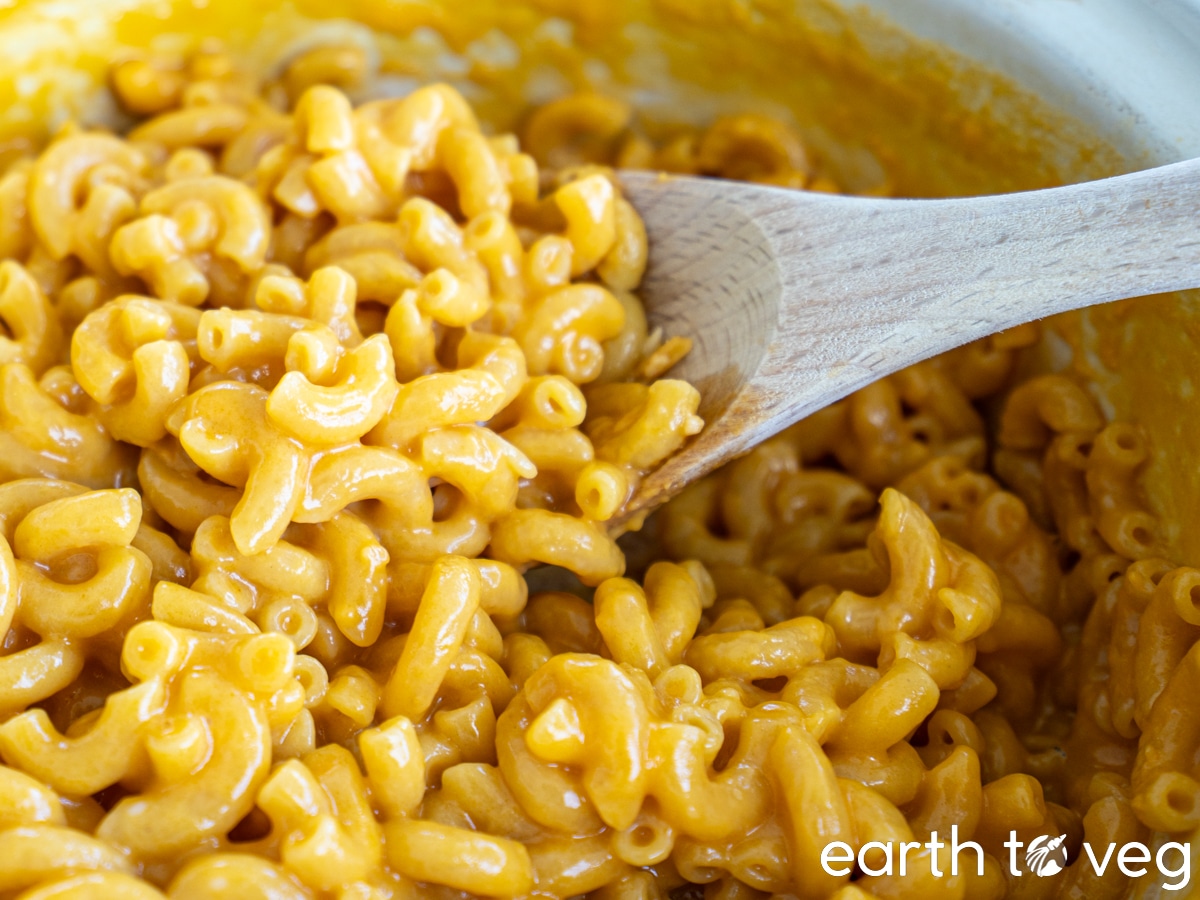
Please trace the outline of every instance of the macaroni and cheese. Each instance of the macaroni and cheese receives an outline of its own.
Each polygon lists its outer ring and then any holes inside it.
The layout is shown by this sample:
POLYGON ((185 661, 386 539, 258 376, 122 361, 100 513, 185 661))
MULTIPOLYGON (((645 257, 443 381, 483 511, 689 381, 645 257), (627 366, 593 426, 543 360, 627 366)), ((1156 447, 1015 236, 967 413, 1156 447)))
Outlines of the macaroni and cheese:
POLYGON ((1016 379, 1016 356, 1038 338, 1037 326, 1021 327, 894 374, 800 423, 687 490, 648 523, 637 546, 618 545, 608 530, 641 479, 702 428, 696 388, 668 376, 689 342, 651 328, 636 293, 648 257, 646 231, 609 167, 639 167, 833 191, 784 122, 738 114, 658 144, 641 135, 631 108, 613 97, 577 93, 533 110, 519 137, 487 134, 462 96, 444 84, 354 106, 344 92, 367 68, 355 47, 323 46, 304 52, 273 82, 257 85, 218 49, 120 60, 111 89, 136 124, 125 136, 65 127, 41 153, 11 162, 0 186, 0 898, 300 898, 543 897, 852 900, 1126 897, 1127 878, 1085 866, 1079 846, 1176 838, 1200 827, 1200 572, 1165 561, 1137 482, 1149 448, 1136 427, 1107 420, 1083 383, 1068 372, 1016 379), (905 878, 823 867, 823 848, 840 841, 857 854, 951 830, 982 847, 983 865, 947 875, 935 849, 918 849, 905 878), (1010 836, 1064 835, 1070 863, 1052 878, 1019 878, 1003 847, 1010 836), (580 591, 530 591, 523 573, 540 564, 569 570, 580 591), (993 441, 980 410, 994 408, 993 441))

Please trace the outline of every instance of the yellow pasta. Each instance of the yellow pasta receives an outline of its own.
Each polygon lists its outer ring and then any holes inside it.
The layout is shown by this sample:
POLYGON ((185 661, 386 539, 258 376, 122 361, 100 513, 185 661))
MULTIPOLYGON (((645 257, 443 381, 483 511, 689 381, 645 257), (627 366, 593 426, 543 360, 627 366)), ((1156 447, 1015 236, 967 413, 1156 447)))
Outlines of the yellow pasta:
POLYGON ((520 137, 487 133, 460 92, 443 83, 355 106, 376 64, 358 45, 311 46, 263 85, 215 47, 118 60, 109 81, 134 126, 126 137, 71 128, 0 175, 0 619, 0 896, 303 900, 440 897, 760 900, 767 897, 842 900, 1133 897, 1132 878, 1090 867, 1080 847, 1141 841, 1161 852, 1200 828, 1200 572, 1161 558, 1164 529, 1148 511, 1137 480, 1153 448, 1133 425, 1107 421, 1084 383, 1066 372, 1018 379, 1018 357, 1039 335, 1028 325, 908 368, 808 418, 688 489, 625 542, 608 531, 644 477, 703 428, 696 387, 668 376, 691 343, 653 327, 636 293, 653 247, 609 166, 639 167, 831 190, 793 128, 761 113, 735 113, 655 144, 624 99, 581 91, 529 112, 520 137), (1067 841, 1065 870, 1037 881, 1009 867, 1008 837, 1067 841), (957 872, 947 845, 925 844, 938 836, 966 846, 957 872), (980 401, 995 409, 991 441, 980 401))

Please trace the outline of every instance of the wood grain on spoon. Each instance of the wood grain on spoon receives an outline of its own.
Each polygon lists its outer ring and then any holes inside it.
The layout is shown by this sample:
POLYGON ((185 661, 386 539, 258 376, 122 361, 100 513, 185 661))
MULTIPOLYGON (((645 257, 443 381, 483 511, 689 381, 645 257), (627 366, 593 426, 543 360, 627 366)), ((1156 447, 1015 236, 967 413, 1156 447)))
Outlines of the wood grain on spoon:
POLYGON ((625 193, 646 221, 651 259, 640 293, 653 324, 694 340, 693 350, 669 375, 690 381, 700 389, 706 429, 644 480, 625 512, 624 523, 662 503, 690 483, 792 423, 879 378, 941 352, 1010 327, 1067 310, 1130 297, 1200 287, 1200 159, 1114 178, 1044 191, 952 200, 889 200, 841 197, 708 179, 621 173, 625 193))

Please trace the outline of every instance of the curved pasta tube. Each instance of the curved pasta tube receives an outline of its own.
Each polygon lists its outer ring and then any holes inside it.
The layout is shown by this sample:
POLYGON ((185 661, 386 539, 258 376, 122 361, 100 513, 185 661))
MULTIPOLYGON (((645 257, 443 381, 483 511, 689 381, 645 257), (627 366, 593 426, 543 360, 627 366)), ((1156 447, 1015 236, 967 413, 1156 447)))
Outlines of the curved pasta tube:
POLYGON ((66 825, 63 807, 59 797, 43 782, 21 771, 0 764, 0 830, 18 826, 39 824, 66 825))
POLYGON ((196 338, 201 313, 180 304, 129 296, 111 302, 87 316, 74 331, 71 342, 71 367, 81 387, 101 406, 100 417, 118 438, 146 447, 162 439, 166 433, 164 423, 172 406, 186 396, 191 373, 187 345, 196 338))
POLYGON ((619 576, 624 572, 625 558, 612 538, 595 523, 564 514, 534 509, 516 509, 497 519, 493 526, 490 545, 494 558, 518 566, 535 561, 563 567, 573 571, 587 585, 596 585, 608 578, 619 576))
POLYGON ((510 897, 523 895, 532 889, 535 882, 532 862, 525 846, 515 841, 429 821, 399 819, 385 825, 388 858, 397 871, 416 880, 449 886, 471 894, 510 897))
POLYGON ((421 306, 417 290, 406 290, 395 300, 387 314, 384 323, 384 332, 391 343, 396 363, 396 378, 403 384, 434 373, 442 368, 437 357, 438 336, 433 317, 421 306))
POLYGON ((27 825, 0 831, 0 892, 16 892, 71 873, 92 871, 132 874, 133 868, 123 853, 105 842, 68 827, 49 825, 27 825))
MULTIPOLYGON (((1125 796, 1102 796, 1094 802, 1083 816, 1082 827, 1084 840, 1094 847, 1123 846, 1132 842, 1144 840, 1143 826, 1136 817, 1125 796)), ((1093 866, 1086 865, 1082 858, 1068 868, 1062 891, 1063 896, 1090 897, 1099 900, 1116 900, 1126 888, 1125 884, 1112 878, 1098 874, 1093 866)))
POLYGON ((443 773, 442 782, 445 795, 466 812, 481 831, 494 834, 502 834, 518 840, 527 841, 543 833, 542 828, 524 814, 513 795, 508 789, 498 768, 492 765, 476 763, 462 763, 451 767, 443 773))
POLYGON ((823 897, 848 877, 829 875, 819 863, 824 847, 834 841, 853 842, 852 822, 832 766, 816 741, 802 728, 784 728, 770 749, 771 769, 780 786, 787 824, 785 828, 794 883, 802 889, 802 897, 823 897))
POLYGON ((221 852, 192 859, 182 867, 172 880, 167 891, 170 900, 221 900, 233 894, 242 900, 312 900, 312 892, 300 885, 281 867, 263 858, 246 853, 221 852))
POLYGON ((62 338, 62 328, 56 310, 25 268, 16 262, 8 260, 0 263, 0 318, 7 334, 0 336, 0 364, 19 362, 28 365, 35 374, 39 374, 56 362, 62 338))
POLYGON ((83 548, 102 546, 128 546, 136 535, 141 522, 142 510, 140 497, 135 490, 121 489, 86 492, 51 500, 27 512, 14 531, 13 548, 21 558, 48 562, 65 553, 83 548))
MULTIPOLYGON (((847 809, 853 823, 857 847, 860 851, 868 842, 891 843, 894 851, 901 841, 913 841, 914 833, 905 814, 876 791, 856 781, 839 778, 838 782, 844 797, 847 809)), ((871 868, 880 869, 886 849, 880 847, 878 853, 867 850, 866 858, 870 861, 871 868)))
POLYGON ((663 813, 674 823, 677 830, 698 840, 719 841, 747 832, 766 815, 771 802, 770 784, 767 775, 767 757, 780 728, 787 725, 791 717, 783 711, 746 714, 740 721, 737 745, 721 773, 710 771, 716 750, 724 738, 719 727, 699 716, 689 721, 656 723, 651 736, 650 755, 654 763, 651 791, 663 813))
POLYGON ((346 224, 386 218, 392 215, 402 195, 403 184, 411 163, 411 149, 391 142, 380 127, 380 103, 368 104, 354 111, 345 95, 332 86, 318 85, 309 89, 300 99, 295 117, 298 140, 309 152, 292 156, 274 192, 274 198, 298 214, 311 216, 322 210, 328 211, 339 223, 346 224))
MULTIPOLYGON (((749 599, 766 625, 773 625, 806 611, 798 607, 790 591, 781 579, 751 567, 717 565, 703 568, 712 582, 713 599, 717 602, 740 597, 749 599)), ((700 563, 695 561, 694 566, 699 567, 700 563)))
POLYGON ((0 657, 0 716, 20 712, 32 704, 45 699, 63 689, 76 679, 83 670, 85 658, 82 648, 78 644, 59 638, 52 638, 22 650, 0 657))
POLYGON ((260 200, 245 186, 234 180, 217 176, 209 176, 204 178, 180 180, 160 187, 143 197, 141 207, 143 213, 169 215, 183 205, 194 202, 198 195, 203 195, 217 220, 217 231, 212 248, 215 253, 236 262, 243 271, 249 273, 261 267, 264 261, 270 232, 268 215, 260 200))
POLYGON ((529 849, 538 888, 552 895, 565 897, 599 890, 629 872, 629 867, 612 852, 610 835, 606 833, 582 838, 551 836, 531 845, 529 849))
POLYGON ((114 693, 107 698, 98 718, 82 735, 63 736, 56 730, 44 710, 32 710, 14 717, 0 726, 0 754, 61 793, 77 796, 89 796, 120 781, 132 773, 142 757, 141 738, 147 725, 165 710, 167 699, 165 682, 160 677, 152 679, 114 693))
POLYGON ((474 113, 458 91, 446 84, 431 84, 418 89, 388 109, 382 120, 383 130, 396 145, 411 148, 413 170, 420 171, 428 169, 436 163, 439 138, 447 128, 458 126, 478 130, 478 124, 474 113))
POLYGON ((896 633, 884 639, 877 662, 881 670, 889 669, 899 660, 907 660, 914 663, 927 673, 940 688, 952 690, 964 684, 977 659, 977 646, 973 643, 958 643, 949 639, 937 637, 926 640, 917 640, 904 633, 896 633))
POLYGON ((433 504, 427 476, 421 467, 402 454, 385 447, 352 445, 320 454, 314 460, 302 501, 293 514, 294 521, 301 523, 315 523, 328 521, 350 504, 363 500, 378 500, 403 523, 428 522, 433 517, 433 504))
POLYGON ((752 180, 792 187, 803 187, 807 181, 808 163, 803 144, 793 130, 777 118, 755 113, 742 113, 718 118, 706 130, 697 148, 697 162, 703 172, 726 178, 752 180))
POLYGON ((844 592, 835 600, 826 617, 849 658, 878 652, 882 636, 901 630, 911 633, 921 633, 929 627, 934 610, 934 597, 949 583, 949 564, 939 535, 927 516, 912 501, 889 488, 881 495, 882 511, 877 529, 889 554, 890 582, 883 598, 866 598, 852 592, 844 592))
POLYGON ((178 438, 190 457, 210 474, 229 484, 244 487, 244 493, 231 512, 231 530, 238 550, 247 556, 268 549, 283 535, 303 497, 311 463, 309 454, 303 446, 274 427, 266 413, 268 394, 259 387, 233 382, 221 382, 202 389, 188 397, 178 438))
POLYGON ((631 865, 641 867, 656 865, 668 857, 675 844, 675 829, 665 820, 653 811, 643 808, 638 817, 630 827, 615 835, 613 839, 613 850, 615 855, 631 865))
POLYGON ((955 825, 965 841, 973 837, 978 824, 982 804, 980 767, 978 755, 969 747, 960 746, 954 748, 949 755, 926 773, 917 795, 909 809, 909 823, 916 834, 926 835, 936 830, 946 834, 955 825))
POLYGON ((139 218, 119 229, 113 236, 110 254, 114 267, 123 274, 144 276, 160 297, 196 307, 208 298, 212 286, 203 257, 206 253, 235 265, 245 276, 254 273, 264 265, 271 232, 270 215, 260 198, 245 184, 219 175, 208 175, 169 182, 142 197, 139 218))
POLYGON ((709 525, 718 513, 721 500, 720 485, 715 479, 704 479, 690 485, 664 507, 662 514, 665 524, 664 545, 674 559, 697 559, 709 566, 749 566, 752 561, 752 548, 747 540, 714 534, 709 525))
POLYGON ((142 879, 121 873, 111 872, 97 872, 77 875, 42 885, 21 895, 22 900, 166 900, 165 895, 142 879))
POLYGON ((321 84, 339 85, 348 88, 359 85, 369 75, 377 70, 378 62, 370 48, 352 42, 327 45, 320 44, 302 52, 287 64, 284 79, 290 97, 294 100, 312 85, 321 84))
POLYGON ((489 429, 471 425, 459 425, 439 429, 419 438, 417 444, 417 458, 428 476, 439 478, 453 485, 469 497, 481 516, 491 519, 513 508, 521 479, 531 479, 538 473, 533 463, 517 448, 489 429))
POLYGON ((469 219, 490 212, 505 215, 509 213, 512 201, 501 164, 486 137, 476 127, 452 126, 442 130, 437 143, 437 160, 457 189, 459 203, 464 215, 469 219))
POLYGON ((511 701, 496 721, 496 750, 498 763, 504 782, 526 816, 548 829, 569 834, 590 834, 601 830, 604 825, 586 792, 581 790, 579 776, 559 766, 548 765, 532 753, 526 741, 526 734, 536 715, 522 691, 511 701))
POLYGON ((32 477, 66 479, 97 488, 108 487, 127 478, 132 462, 128 447, 115 440, 98 420, 73 408, 58 388, 72 389, 74 380, 68 370, 53 368, 37 381, 31 370, 23 364, 0 365, 0 476, 7 480, 32 477))
POLYGON ((196 145, 219 145, 231 140, 245 128, 249 117, 247 110, 238 105, 229 103, 209 102, 167 111, 143 123, 130 132, 131 139, 174 148, 196 145))
POLYGON ((387 604, 387 575, 388 553, 362 521, 350 513, 339 513, 326 523, 315 525, 312 546, 329 564, 328 610, 342 634, 358 647, 369 647, 375 643, 382 630, 387 604))
POLYGON ((291 337, 288 348, 288 371, 271 392, 266 405, 267 416, 284 432, 310 443, 332 445, 356 441, 377 425, 391 407, 399 388, 395 380, 391 347, 385 335, 375 335, 342 356, 340 349, 334 352, 342 358, 335 361, 328 372, 320 372, 318 368, 321 351, 307 346, 318 339, 309 331, 300 331, 291 337))
POLYGON ((1104 421, 1093 400, 1082 387, 1066 375, 1052 374, 1033 378, 1017 387, 1008 398, 1001 416, 997 439, 1001 446, 1016 449, 1040 449, 1048 443, 1053 435, 1068 432, 1094 433, 1104 426, 1104 421))
MULTIPOLYGON (((591 270, 606 257, 613 248, 617 239, 616 206, 616 190, 611 180, 603 174, 593 174, 572 181, 558 188, 552 198, 566 221, 565 235, 572 248, 570 275, 577 277, 591 270)), ((618 323, 616 332, 605 337, 615 337, 621 328, 618 323)))
MULTIPOLYGON (((245 555, 238 550, 233 538, 230 521, 223 517, 212 517, 204 522, 197 531, 193 540, 192 552, 199 576, 194 587, 200 588, 212 574, 225 573, 235 576, 238 582, 248 586, 255 594, 262 591, 298 597, 308 603, 317 603, 327 592, 331 574, 329 562, 292 541, 281 540, 268 550, 255 555, 245 555)), ((245 612, 257 605, 261 597, 248 598, 245 612)))
POLYGON ((387 818, 407 817, 417 810, 424 797, 426 783, 425 760, 416 730, 411 721, 401 716, 388 720, 377 727, 360 732, 358 744, 374 802, 378 804, 387 818))
POLYGON ((412 163, 412 149, 392 141, 383 128, 383 121, 389 101, 362 104, 355 110, 353 123, 358 152, 378 184, 385 199, 383 206, 389 213, 402 201, 406 180, 410 172, 412 163))
POLYGON ((506 408, 488 424, 496 431, 515 429, 533 429, 551 431, 561 431, 578 427, 583 422, 587 409, 587 402, 581 390, 564 376, 551 375, 531 377, 523 385, 520 392, 506 408))
POLYGON ((704 422, 696 413, 700 401, 699 392, 687 382, 663 378, 647 386, 635 383, 605 384, 594 389, 589 397, 589 418, 583 427, 594 444, 597 457, 615 464, 629 466, 644 472, 652 469, 681 447, 686 440, 702 430, 704 422))
POLYGON ((288 345, 293 335, 308 327, 310 323, 302 317, 252 310, 221 309, 205 310, 201 315, 196 333, 198 355, 204 360, 212 364, 220 374, 239 368, 254 368, 265 367, 282 375, 288 345))
MULTIPOLYGON (((305 756, 305 763, 316 777, 330 801, 332 812, 354 850, 353 859, 360 867, 364 878, 378 871, 383 863, 382 836, 368 794, 368 788, 357 761, 350 751, 341 746, 329 745, 316 750, 305 756)), ((343 882, 333 875, 333 883, 338 886, 343 882)))
POLYGON ((356 285, 358 299, 391 305, 406 291, 417 287, 424 274, 405 258, 403 236, 398 225, 381 222, 367 222, 339 226, 307 248, 304 258, 304 271, 311 273, 325 267, 336 267, 347 273, 356 285))
POLYGON ((326 85, 314 85, 304 92, 296 105, 294 113, 294 125, 308 152, 316 154, 335 153, 353 148, 355 140, 352 118, 353 108, 346 95, 336 88, 326 85))
POLYGON ((175 442, 162 442, 154 447, 143 449, 137 468, 138 480, 142 488, 143 498, 154 511, 173 527, 187 534, 194 533, 204 521, 214 516, 230 517, 239 499, 237 490, 230 486, 213 483, 201 478, 201 470, 175 442))
POLYGON ((235 635, 256 634, 260 632, 260 628, 236 608, 219 599, 171 582, 159 582, 154 587, 151 614, 154 620, 185 629, 235 635))
POLYGON ((513 339, 469 331, 458 346, 458 370, 426 375, 402 385, 387 415, 363 440, 368 443, 406 450, 415 438, 436 428, 487 421, 511 403, 526 380, 526 361, 520 347, 513 339))
POLYGON ((166 299, 197 307, 207 299, 210 285, 205 275, 187 256, 187 247, 176 223, 168 217, 156 215, 137 219, 118 230, 109 247, 113 267, 123 276, 141 276, 156 294, 166 299))
POLYGON ((554 657, 526 682, 524 692, 534 717, 524 738, 532 753, 546 762, 580 766, 584 786, 600 817, 611 827, 622 830, 632 824, 647 793, 649 782, 646 760, 650 737, 649 713, 638 688, 614 662, 578 654, 561 654, 554 657), (622 736, 619 742, 605 738, 614 729, 622 736))
POLYGON ((1200 640, 1200 612, 1193 597, 1200 596, 1200 571, 1187 567, 1181 567, 1164 574, 1138 620, 1132 669, 1136 722, 1144 732, 1155 705, 1173 674, 1193 645, 1200 640))
POLYGON ((148 161, 143 153, 128 142, 106 134, 84 133, 67 136, 55 142, 38 158, 31 174, 28 202, 30 217, 38 238, 54 259, 61 260, 76 250, 79 240, 78 225, 90 188, 94 191, 92 176, 99 169, 108 183, 132 187, 138 184, 145 173, 148 161))
POLYGON ((603 283, 616 292, 627 292, 636 290, 641 283, 648 261, 649 252, 647 232, 643 220, 634 207, 624 198, 618 197, 615 202, 615 226, 616 238, 613 246, 596 267, 596 271, 603 283))
POLYGON ((524 454, 538 470, 538 477, 532 484, 545 483, 550 494, 556 493, 554 487, 561 479, 564 491, 572 482, 577 486, 584 470, 595 462, 592 444, 584 434, 575 428, 544 429, 519 425, 502 431, 501 436, 524 454))
POLYGON ((131 628, 122 647, 121 666, 123 673, 134 680, 148 680, 158 676, 173 678, 188 668, 201 669, 206 667, 221 670, 230 684, 257 699, 268 700, 276 693, 286 694, 294 680, 296 653, 291 641, 284 635, 271 633, 240 636, 194 631, 155 621, 143 621, 131 628))
POLYGON ((144 553, 127 546, 137 532, 141 513, 140 500, 134 491, 93 492, 55 501, 30 513, 17 529, 15 542, 18 552, 27 559, 51 561, 70 551, 88 550, 94 566, 94 574, 82 580, 62 584, 37 566, 23 559, 16 561, 21 581, 21 620, 39 633, 83 638, 92 637, 116 626, 125 616, 144 603, 149 594, 152 565, 144 553), (109 521, 75 517, 99 514, 113 515, 109 521), (86 522, 81 534, 73 535, 69 532, 78 521, 86 522))
MULTIPOLYGON (((479 571, 481 593, 480 609, 491 617, 507 617, 519 615, 526 605, 529 594, 528 585, 518 571, 508 564, 487 559, 472 559, 472 563, 479 571)), ((391 615, 411 616, 416 613, 424 587, 428 582, 431 564, 404 561, 389 563, 388 610, 391 615)))
POLYGON ((715 680, 721 677, 740 677, 749 680, 790 676, 808 664, 821 661, 832 655, 836 646, 832 631, 827 625, 812 617, 798 617, 760 631, 736 631, 703 635, 694 639, 683 654, 684 661, 691 666, 706 680, 715 680))
POLYGON ((491 305, 488 295, 479 284, 472 284, 442 267, 423 277, 415 292, 415 304, 417 311, 431 321, 450 327, 466 327, 480 320, 488 311, 491 305))
POLYGON ((910 660, 898 661, 860 695, 846 710, 839 726, 834 732, 827 745, 832 752, 854 753, 867 755, 883 753, 907 737, 936 707, 939 697, 938 685, 923 668, 910 660))
POLYGON ((364 340, 354 315, 359 286, 353 274, 336 265, 315 268, 306 284, 297 278, 278 275, 266 276, 259 281, 255 296, 255 304, 266 312, 311 319, 330 328, 343 346, 352 348, 357 346, 364 340))
POLYGON ((610 158, 608 151, 613 143, 626 129, 632 117, 632 110, 628 104, 614 97, 590 91, 574 93, 539 106, 529 117, 522 134, 522 143, 542 165, 560 166, 582 161, 599 162, 610 158))
POLYGON ((209 734, 209 752, 195 776, 182 780, 168 779, 139 794, 121 800, 98 825, 97 837, 129 850, 139 858, 160 858, 191 849, 210 837, 223 836, 252 809, 255 795, 266 775, 270 759, 270 731, 262 714, 242 692, 214 673, 195 671, 184 674, 178 688, 178 708, 183 711, 202 710, 209 734))
POLYGON ((585 517, 594 521, 608 521, 621 510, 631 495, 630 479, 624 470, 611 464, 599 461, 593 461, 585 466, 579 473, 574 490, 575 503, 585 517))
POLYGON ((466 248, 462 230, 448 212, 436 204, 422 197, 413 197, 404 203, 398 216, 405 255, 423 272, 432 273, 439 269, 445 269, 459 279, 471 293, 487 295, 487 273, 483 265, 473 253, 466 248))
POLYGON ((29 478, 10 481, 0 485, 0 532, 10 544, 15 540, 16 529, 29 513, 53 501, 85 493, 88 489, 82 485, 66 481, 42 478, 29 478))
POLYGON ((1200 730, 1192 717, 1179 715, 1177 711, 1195 691, 1200 679, 1200 643, 1191 648, 1181 661, 1159 696, 1145 725, 1144 737, 1139 743, 1131 780, 1134 808, 1142 819, 1159 830, 1175 831, 1193 827, 1200 816, 1200 783, 1194 762, 1196 749, 1200 744, 1200 730))
POLYGON ((529 371, 532 375, 561 374, 578 385, 598 378, 603 364, 603 343, 618 336, 624 324, 624 308, 610 292, 597 285, 571 284, 546 294, 516 327, 514 334, 525 354, 529 371))
MULTIPOLYGON (((656 630, 645 592, 632 579, 612 578, 604 581, 597 587, 594 597, 596 623, 614 660, 640 668, 653 678, 668 666, 667 654, 660 635, 656 630)), ((699 609, 697 604, 697 623, 699 609)))
POLYGON ((350 752, 339 746, 326 746, 307 755, 304 762, 289 761, 275 771, 259 793, 259 806, 267 812, 281 841, 280 855, 285 867, 307 885, 325 892, 348 882, 365 880, 378 870, 382 861, 379 828, 368 802, 365 783, 350 752))
POLYGON ((432 704, 450 666, 462 643, 471 620, 479 606, 481 592, 479 572, 466 558, 446 556, 437 560, 430 569, 429 579, 401 655, 384 688, 381 706, 387 716, 403 715, 418 720, 432 704))
POLYGON ((118 63, 112 70, 113 89, 123 107, 138 115, 153 115, 175 107, 180 101, 186 82, 182 61, 153 55, 138 55, 118 63))
POLYGON ((1089 507, 1096 529, 1114 551, 1132 559, 1142 559, 1155 555, 1159 528, 1156 518, 1144 507, 1135 473, 1148 461, 1149 449, 1140 428, 1130 423, 1111 423, 1095 436, 1087 461, 1085 480, 1088 492, 1089 507))
POLYGON ((145 554, 131 547, 102 546, 94 554, 95 575, 79 583, 63 584, 47 576, 35 565, 21 560, 16 564, 22 583, 21 592, 23 609, 20 616, 22 622, 42 634, 64 635, 75 638, 93 637, 111 629, 130 613, 144 604, 148 596, 152 566, 145 554))

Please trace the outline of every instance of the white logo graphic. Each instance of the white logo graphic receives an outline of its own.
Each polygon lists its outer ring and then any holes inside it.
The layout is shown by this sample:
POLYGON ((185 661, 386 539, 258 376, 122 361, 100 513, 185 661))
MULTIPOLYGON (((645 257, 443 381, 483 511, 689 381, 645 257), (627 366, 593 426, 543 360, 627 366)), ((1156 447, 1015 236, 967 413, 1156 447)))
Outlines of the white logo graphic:
POLYGON ((1067 862, 1067 849, 1064 845, 1066 838, 1065 834, 1055 837, 1044 835, 1040 836, 1031 841, 1026 852, 1026 866, 1037 875, 1045 877, 1054 875, 1063 870, 1067 862))
MULTIPOLYGON (((835 877, 852 876, 855 865, 863 875, 891 877, 897 870, 901 879, 908 876, 909 853, 926 849, 926 870, 936 878, 942 877, 944 863, 949 862, 949 876, 959 875, 960 854, 965 854, 962 864, 975 869, 981 878, 985 873, 985 851, 981 845, 971 840, 960 841, 956 823, 951 828, 948 842, 940 839, 938 831, 932 830, 926 842, 909 841, 893 842, 867 841, 857 848, 843 841, 836 841, 824 846, 819 862, 827 874, 835 877)), ((1111 867, 1130 879, 1151 875, 1150 863, 1154 862, 1164 890, 1174 892, 1190 886, 1193 857, 1191 843, 1167 842, 1155 847, 1134 841, 1118 846, 1115 842, 1094 846, 1085 840, 1073 865, 1076 871, 1091 871, 1102 879, 1111 867), (1177 858, 1178 867, 1170 867, 1177 858)), ((1044 877, 1054 876, 1066 870, 1068 861, 1067 835, 1039 835, 1028 844, 1018 839, 1015 829, 1003 843, 1008 852, 1005 860, 1007 874, 1015 878, 1028 874, 1044 877), (1024 849, 1024 865, 1019 863, 1024 849)))

